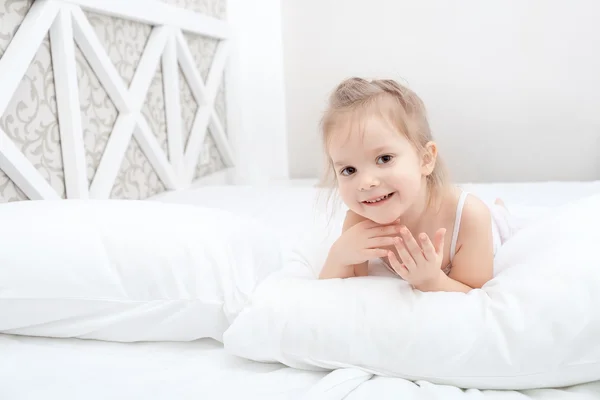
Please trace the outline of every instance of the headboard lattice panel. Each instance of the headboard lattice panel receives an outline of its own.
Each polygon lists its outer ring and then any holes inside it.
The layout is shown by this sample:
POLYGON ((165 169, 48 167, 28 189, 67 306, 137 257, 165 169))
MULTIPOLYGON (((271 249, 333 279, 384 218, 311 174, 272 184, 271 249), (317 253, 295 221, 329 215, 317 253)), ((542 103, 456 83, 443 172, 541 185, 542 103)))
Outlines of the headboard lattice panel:
POLYGON ((197 0, 160 2, 153 0, 74 0, 0 1, 0 74, 3 78, 0 107, 0 201, 66 198, 145 198, 163 191, 187 187, 197 178, 234 164, 226 133, 224 74, 229 52, 228 27, 224 19, 224 0, 197 0))

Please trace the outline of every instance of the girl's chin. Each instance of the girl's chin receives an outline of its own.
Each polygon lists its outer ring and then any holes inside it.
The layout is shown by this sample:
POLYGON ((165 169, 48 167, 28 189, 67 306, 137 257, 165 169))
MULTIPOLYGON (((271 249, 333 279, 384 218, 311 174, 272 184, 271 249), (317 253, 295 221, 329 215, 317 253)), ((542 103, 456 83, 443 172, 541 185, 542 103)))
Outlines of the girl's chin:
POLYGON ((393 218, 391 219, 384 219, 372 220, 375 222, 381 225, 390 225, 396 222, 397 222, 398 218, 393 218))
POLYGON ((362 216, 378 224, 383 225, 389 225, 395 223, 399 218, 399 216, 386 216, 368 215, 364 215, 362 216))
POLYGON ((372 210, 358 209, 354 211, 356 214, 360 215, 364 218, 372 221, 378 224, 383 225, 389 225, 397 222, 403 213, 403 207, 390 207, 394 209, 380 210, 372 210))

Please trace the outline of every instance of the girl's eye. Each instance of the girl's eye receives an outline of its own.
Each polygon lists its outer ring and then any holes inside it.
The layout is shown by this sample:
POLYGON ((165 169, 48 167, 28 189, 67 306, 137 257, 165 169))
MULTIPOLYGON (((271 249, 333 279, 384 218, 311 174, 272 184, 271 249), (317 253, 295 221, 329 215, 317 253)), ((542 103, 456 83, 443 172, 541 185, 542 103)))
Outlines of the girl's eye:
POLYGON ((356 172, 356 169, 353 167, 346 167, 340 172, 342 176, 343 175, 348 176, 356 172))
POLYGON ((377 162, 379 164, 384 163, 382 164, 389 163, 393 158, 393 156, 389 155, 385 155, 378 157, 377 162))

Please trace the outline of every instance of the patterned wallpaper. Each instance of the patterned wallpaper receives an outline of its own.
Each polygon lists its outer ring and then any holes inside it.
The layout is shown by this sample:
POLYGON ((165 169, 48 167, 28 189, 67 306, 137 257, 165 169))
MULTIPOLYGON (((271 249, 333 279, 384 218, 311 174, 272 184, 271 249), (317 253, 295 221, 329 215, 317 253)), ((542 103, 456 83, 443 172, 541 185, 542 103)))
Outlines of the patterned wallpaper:
MULTIPOLYGON (((49 37, 47 35, 10 103, 0 120, 0 126, 12 139, 61 197, 65 198, 65 188, 57 115, 49 37)), ((116 107, 109 98, 80 50, 75 45, 83 131, 89 182, 93 179, 118 114, 116 107)), ((116 68, 126 84, 130 83, 151 30, 150 26, 130 21, 86 12, 86 15, 116 68)), ((164 191, 165 187, 134 138, 132 138, 111 193, 111 198, 143 199, 164 191)), ((159 63, 142 111, 168 158, 166 127, 161 67, 159 63)), ((34 0, 0 0, 0 53, 1 57, 34 0)), ((216 48, 217 40, 184 33, 202 77, 206 79, 216 48)), ((225 19, 225 0, 161 0, 178 7, 182 7, 221 19, 225 19)), ((184 135, 184 143, 187 143, 194 115, 198 107, 181 70, 179 75, 184 135)), ((205 139, 211 150, 209 162, 197 165, 196 178, 218 171, 224 166, 210 132, 205 139)), ((0 169, 0 202, 23 200, 27 198, 0 169)), ((216 98, 215 108, 226 130, 224 88, 223 82, 216 98)))

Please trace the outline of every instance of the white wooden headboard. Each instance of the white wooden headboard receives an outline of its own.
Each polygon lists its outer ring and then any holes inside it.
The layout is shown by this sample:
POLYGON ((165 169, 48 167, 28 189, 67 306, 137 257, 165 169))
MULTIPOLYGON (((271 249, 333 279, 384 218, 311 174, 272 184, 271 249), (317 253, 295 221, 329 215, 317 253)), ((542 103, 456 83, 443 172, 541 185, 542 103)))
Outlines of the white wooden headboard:
MULTIPOLYGON (((227 21, 155 0, 35 0, 30 7, 0 59, 0 117, 5 113, 43 42, 49 38, 55 93, 56 117, 64 177, 64 190, 62 195, 44 174, 44 167, 32 163, 25 141, 14 140, 29 133, 6 122, 0 125, 0 169, 28 199, 91 198, 110 198, 118 175, 122 170, 128 146, 135 140, 166 191, 189 187, 198 177, 197 166, 211 156, 206 145, 207 132, 213 139, 223 168, 233 167, 234 159, 225 127, 227 122, 222 112, 218 113, 214 103, 221 89, 227 92, 223 79, 230 51, 229 28, 227 21), (93 129, 86 134, 83 124, 82 101, 76 49, 81 52, 116 110, 114 122, 92 177, 83 136, 97 133, 93 129), (150 25, 151 30, 128 85, 109 56, 106 43, 102 43, 90 21, 89 13, 150 25), (162 71, 162 101, 155 102, 163 106, 166 141, 162 142, 147 119, 157 110, 143 111, 152 100, 147 98, 149 89, 156 76, 157 69, 162 71), (218 40, 206 79, 202 75, 185 33, 218 40), (181 112, 188 102, 182 102, 181 72, 197 107, 193 112, 181 112)), ((144 197, 139 195, 119 196, 123 198, 144 197)), ((37 152, 46 150, 42 144, 37 152)), ((149 194, 155 194, 161 190, 152 190, 149 194)), ((14 113, 20 112, 17 104, 14 113)))

